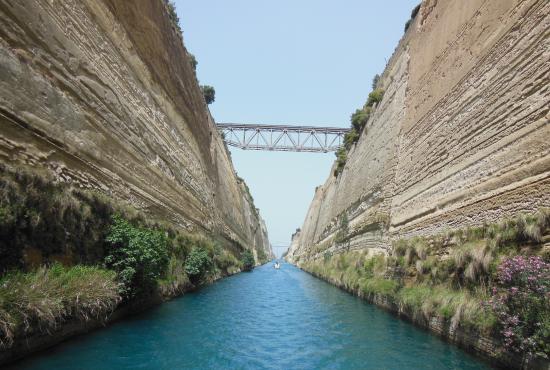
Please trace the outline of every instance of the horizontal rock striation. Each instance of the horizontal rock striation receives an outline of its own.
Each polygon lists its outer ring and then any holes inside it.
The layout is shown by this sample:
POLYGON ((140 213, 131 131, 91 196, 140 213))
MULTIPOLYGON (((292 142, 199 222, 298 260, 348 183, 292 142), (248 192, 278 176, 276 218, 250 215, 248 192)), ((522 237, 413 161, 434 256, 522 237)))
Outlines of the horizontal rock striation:
POLYGON ((252 249, 257 253, 272 255, 265 227, 242 183, 237 178, 228 153, 209 113, 181 37, 169 17, 165 2, 161 0, 52 0, 2 1, 0 11, 0 161, 53 173, 59 181, 70 182, 79 187, 101 191, 115 198, 128 201, 144 212, 191 231, 219 235, 234 246, 252 249))
POLYGON ((452 229, 494 222, 521 212, 532 212, 541 207, 550 206, 550 58, 550 2, 543 0, 496 0, 460 2, 448 0, 425 0, 412 24, 395 51, 378 85, 385 90, 384 98, 377 106, 357 144, 351 149, 343 172, 337 177, 330 176, 324 185, 317 188, 299 236, 293 242, 287 258, 295 262, 317 257, 327 251, 366 249, 372 252, 386 252, 394 239, 422 235, 430 235, 452 229), (338 239, 338 231, 347 233, 345 242, 338 239), (344 231, 341 222, 345 214, 347 222, 344 231))

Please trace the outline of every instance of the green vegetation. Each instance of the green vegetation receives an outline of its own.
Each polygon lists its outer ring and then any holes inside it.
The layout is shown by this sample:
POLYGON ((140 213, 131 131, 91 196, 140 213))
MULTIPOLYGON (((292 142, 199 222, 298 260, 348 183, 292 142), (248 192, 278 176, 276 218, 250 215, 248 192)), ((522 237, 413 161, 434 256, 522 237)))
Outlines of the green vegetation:
POLYGON ((166 269, 168 261, 167 240, 164 234, 159 231, 141 227, 136 227, 120 216, 115 214, 106 240, 109 247, 105 259, 105 263, 107 267, 117 272, 121 285, 121 293, 126 297, 132 297, 151 290, 166 269))
POLYGON ((257 251, 257 257, 258 261, 260 264, 264 264, 264 263, 268 262, 268 257, 265 252, 262 248, 258 248, 257 251))
POLYGON ((244 179, 239 176, 237 176, 237 182, 242 185, 248 197, 252 212, 255 216, 255 217, 259 219, 259 209, 255 207, 254 206, 254 199, 247 184, 244 179))
POLYGON ((195 56, 193 54, 189 53, 188 54, 189 60, 192 67, 195 72, 198 64, 198 61, 197 61, 195 56))
POLYGON ((306 261, 300 267, 351 291, 373 298, 384 299, 417 320, 427 322, 435 316, 447 321, 453 328, 458 326, 484 333, 501 333, 505 345, 518 352, 534 354, 544 357, 549 355, 550 329, 550 283, 550 255, 542 243, 550 228, 550 210, 542 209, 535 214, 523 215, 494 224, 452 231, 439 235, 398 240, 394 244, 390 255, 367 256, 364 252, 344 252, 336 254, 326 251, 322 258, 306 261))
POLYGON ((215 91, 214 87, 207 85, 201 85, 200 87, 204 97, 206 104, 210 104, 214 102, 215 100, 215 91))
POLYGON ((252 252, 248 250, 247 250, 242 253, 241 259, 244 271, 252 271, 255 265, 255 261, 254 256, 252 252))
POLYGON ((169 0, 165 0, 165 2, 168 8, 168 11, 169 17, 173 27, 175 28, 180 35, 181 37, 182 33, 182 30, 180 26, 179 21, 180 21, 176 11, 175 3, 173 1, 169 0))
POLYGON ((504 340, 504 346, 516 352, 521 352, 545 358, 550 357, 550 263, 546 262, 539 256, 526 257, 520 255, 507 259, 499 265, 497 275, 497 283, 492 292, 492 297, 489 303, 498 321, 504 340))
POLYGON ((349 220, 346 212, 343 212, 339 218, 339 228, 337 233, 335 237, 335 242, 339 244, 345 242, 349 233, 349 220))
POLYGON ((369 93, 368 99, 364 107, 364 109, 369 108, 371 108, 376 104, 380 103, 383 99, 384 91, 380 89, 377 89, 369 93))
POLYGON ((372 90, 376 90, 378 86, 378 84, 380 80, 380 76, 381 75, 377 74, 373 77, 371 88, 372 86, 372 90))
POLYGON ((411 12, 411 16, 409 20, 406 23, 404 28, 404 32, 408 32, 407 31, 412 23, 416 17, 420 9, 421 5, 422 4, 419 4, 413 8, 411 12))
POLYGON ((353 145, 353 144, 357 142, 359 138, 359 134, 357 130, 353 127, 351 130, 344 135, 344 145, 345 149, 349 151, 353 145))
POLYGON ((334 171, 334 176, 337 177, 343 170, 345 166, 347 159, 347 152, 345 148, 346 147, 342 147, 337 150, 336 155, 337 158, 336 163, 336 167, 334 171))
POLYGON ((240 271, 243 266, 238 257, 243 248, 237 245, 224 244, 224 240, 187 233, 166 223, 155 221, 129 206, 102 195, 73 188, 68 184, 56 183, 53 179, 19 169, 14 170, 6 166, 0 167, 0 346, 7 348, 13 344, 14 339, 36 332, 50 332, 58 324, 71 319, 105 319, 119 303, 129 304, 156 294, 168 296, 179 294, 194 286, 209 282, 218 277, 240 271))
POLYGON ((185 263, 185 271, 191 279, 196 281, 202 278, 206 274, 208 270, 212 265, 212 259, 208 250, 202 246, 198 246, 193 248, 185 263))
POLYGON ((222 250, 218 244, 217 246, 221 251, 214 255, 214 265, 225 273, 228 274, 234 273, 242 269, 242 263, 230 252, 226 250, 222 250))
POLYGON ((350 116, 351 125, 351 129, 344 137, 344 145, 335 154, 337 158, 336 163, 336 167, 334 171, 334 176, 337 178, 344 168, 347 160, 347 153, 358 141, 361 136, 366 129, 366 125, 372 113, 375 104, 381 103, 384 94, 384 90, 376 88, 381 77, 377 74, 373 79, 372 85, 374 90, 370 93, 366 102, 362 109, 358 109, 350 116))
POLYGON ((70 188, 67 184, 56 183, 50 178, 20 170, 12 170, 0 164, 0 274, 10 269, 21 269, 27 266, 38 267, 46 262, 57 260, 73 264, 80 263, 87 264, 100 262, 104 256, 103 243, 106 236, 116 207, 129 218, 137 217, 124 207, 114 204, 102 195, 70 188))
POLYGON ((11 272, 0 278, 0 349, 9 348, 17 336, 26 334, 36 330, 47 332, 68 319, 75 318, 85 321, 92 319, 105 320, 121 300, 115 272, 89 266, 77 266, 65 268, 59 264, 55 264, 48 268, 42 267, 31 273, 11 272))

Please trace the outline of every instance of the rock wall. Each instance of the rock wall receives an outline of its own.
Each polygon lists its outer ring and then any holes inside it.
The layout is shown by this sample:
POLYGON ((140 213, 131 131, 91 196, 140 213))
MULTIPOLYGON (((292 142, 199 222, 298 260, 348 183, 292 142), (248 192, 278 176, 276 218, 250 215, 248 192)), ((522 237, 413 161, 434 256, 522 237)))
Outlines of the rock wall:
POLYGON ((379 86, 385 90, 384 98, 376 108, 359 141, 350 152, 343 173, 336 178, 331 174, 324 185, 317 188, 300 234, 293 242, 287 258, 294 262, 317 257, 325 251, 363 249, 376 253, 389 249, 392 240, 403 237, 434 234, 445 230, 494 222, 517 213, 533 211, 550 203, 550 2, 543 0, 474 0, 465 2, 449 0, 424 0, 418 14, 398 46, 384 72, 379 86), (344 244, 336 242, 339 230, 351 236, 344 244), (344 214, 348 221, 343 225, 344 214))
POLYGON ((235 245, 272 255, 265 227, 244 187, 237 178, 228 153, 205 103, 180 34, 171 22, 165 2, 160 0, 18 0, 0 2, 0 160, 15 165, 20 165, 54 173, 59 181, 73 182, 76 186, 105 192, 115 198, 126 200, 145 212, 191 231, 214 234, 235 245))

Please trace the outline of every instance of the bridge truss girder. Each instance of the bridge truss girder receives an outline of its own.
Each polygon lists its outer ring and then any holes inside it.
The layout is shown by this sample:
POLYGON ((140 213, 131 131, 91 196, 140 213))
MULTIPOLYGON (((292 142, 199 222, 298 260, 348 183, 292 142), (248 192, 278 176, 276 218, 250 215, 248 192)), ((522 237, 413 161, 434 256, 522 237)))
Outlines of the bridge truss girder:
POLYGON ((324 153, 338 150, 343 143, 344 136, 349 130, 348 128, 330 127, 321 127, 305 126, 244 124, 228 123, 218 123, 217 126, 222 133, 225 141, 228 145, 247 150, 285 151, 300 152, 319 152, 324 153))

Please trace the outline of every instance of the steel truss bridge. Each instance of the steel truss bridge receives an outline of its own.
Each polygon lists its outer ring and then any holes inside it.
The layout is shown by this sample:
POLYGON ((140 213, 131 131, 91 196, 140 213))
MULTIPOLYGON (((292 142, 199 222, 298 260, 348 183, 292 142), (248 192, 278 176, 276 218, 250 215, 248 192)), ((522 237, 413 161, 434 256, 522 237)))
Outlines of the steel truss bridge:
POLYGON ((228 123, 217 123, 217 127, 222 134, 226 143, 231 146, 237 147, 246 150, 290 151, 295 152, 315 152, 324 153, 338 150, 343 143, 344 135, 351 129, 347 128, 280 125, 248 124, 228 123))

